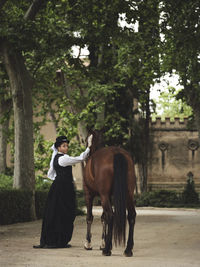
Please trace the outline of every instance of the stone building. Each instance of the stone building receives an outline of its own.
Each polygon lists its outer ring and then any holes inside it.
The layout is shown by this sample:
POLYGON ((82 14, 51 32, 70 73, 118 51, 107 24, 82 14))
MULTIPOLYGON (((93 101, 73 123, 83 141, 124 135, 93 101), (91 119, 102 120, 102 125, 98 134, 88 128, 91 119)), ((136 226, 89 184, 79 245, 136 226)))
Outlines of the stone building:
MULTIPOLYGON (((170 121, 170 118, 166 118, 163 122, 160 117, 151 122, 151 144, 148 174, 148 190, 165 189, 182 191, 187 181, 189 175, 193 176, 197 190, 200 192, 200 151, 198 133, 196 130, 189 130, 187 125, 189 120, 186 118, 182 121, 176 117, 174 121, 170 121)), ((56 137, 54 125, 50 123, 42 128, 42 132, 46 139, 54 141, 56 137)), ((82 180, 81 165, 79 164, 73 167, 73 173, 76 183, 77 189, 82 189, 82 180)))
MULTIPOLYGON (((196 190, 200 192, 200 152, 198 136, 198 132, 195 130, 189 130, 187 126, 188 119, 186 118, 182 121, 176 117, 174 121, 170 121, 170 118, 166 118, 165 121, 161 121, 161 118, 157 118, 156 121, 151 121, 151 145, 149 161, 148 178, 148 190, 166 189, 182 191, 187 182, 188 174, 192 175, 195 182, 196 190)), ((45 139, 53 141, 55 140, 56 136, 55 128, 53 123, 49 123, 42 127, 41 132, 45 137, 45 139)), ((81 164, 77 164, 76 166, 73 166, 73 173, 77 188, 82 190, 82 179, 81 164)))
POLYGON ((182 191, 187 181, 188 177, 193 178, 196 186, 196 190, 200 192, 200 152, 198 134, 197 130, 189 130, 187 126, 189 120, 186 118, 182 121, 176 117, 174 121, 170 121, 170 118, 165 118, 165 121, 161 121, 161 118, 157 118, 156 121, 151 121, 151 150, 149 162, 148 177, 148 186, 149 190, 162 189, 168 189, 182 191))

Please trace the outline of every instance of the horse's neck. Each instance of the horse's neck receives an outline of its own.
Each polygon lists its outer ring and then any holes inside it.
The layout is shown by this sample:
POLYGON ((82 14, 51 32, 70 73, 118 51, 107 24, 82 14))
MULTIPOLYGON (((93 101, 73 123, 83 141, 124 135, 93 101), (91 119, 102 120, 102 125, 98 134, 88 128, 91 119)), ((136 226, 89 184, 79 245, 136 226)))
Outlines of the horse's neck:
POLYGON ((103 144, 99 145, 101 144, 97 145, 92 145, 90 149, 90 155, 94 154, 95 152, 105 146, 101 145, 103 144))
POLYGON ((95 151, 98 149, 94 146, 91 146, 90 151, 90 156, 95 153, 95 151))
POLYGON ((97 132, 92 133, 94 134, 93 142, 91 147, 90 150, 91 151, 90 154, 91 155, 101 148, 104 147, 104 143, 102 133, 99 132, 95 133, 97 132))

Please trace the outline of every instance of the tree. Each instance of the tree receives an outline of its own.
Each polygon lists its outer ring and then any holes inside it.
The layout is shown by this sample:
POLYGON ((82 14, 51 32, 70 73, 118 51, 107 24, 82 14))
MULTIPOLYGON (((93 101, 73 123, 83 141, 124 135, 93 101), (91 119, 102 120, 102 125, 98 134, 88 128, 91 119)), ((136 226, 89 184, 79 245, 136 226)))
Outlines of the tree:
POLYGON ((68 88, 68 96, 77 92, 78 100, 81 95, 82 103, 73 101, 74 105, 78 104, 78 108, 81 119, 85 125, 104 128, 106 135, 106 144, 113 145, 119 144, 125 146, 133 152, 133 143, 128 142, 130 131, 134 140, 133 105, 133 99, 138 98, 142 108, 143 118, 141 125, 144 134, 142 138, 140 134, 141 149, 142 153, 138 158, 141 163, 142 190, 147 190, 147 168, 149 139, 149 120, 150 116, 149 99, 150 86, 154 83, 154 80, 160 76, 159 63, 159 1, 144 1, 140 3, 129 1, 103 1, 99 2, 94 0, 89 5, 87 1, 70 1, 71 7, 67 17, 69 24, 73 26, 73 30, 79 33, 77 42, 80 47, 88 46, 89 53, 89 61, 87 66, 81 64, 78 57, 74 62, 74 66, 81 72, 80 76, 86 81, 87 86, 78 78, 75 85, 72 90, 70 85, 68 88), (139 32, 132 27, 120 27, 118 22, 123 13, 128 24, 139 22, 139 32))
POLYGON ((127 22, 138 23, 139 27, 135 30, 126 27, 123 40, 127 40, 121 46, 119 60, 117 68, 121 75, 121 79, 128 89, 127 97, 130 99, 131 103, 129 104, 130 108, 128 110, 129 117, 127 117, 129 122, 129 127, 131 135, 131 139, 129 144, 132 148, 132 153, 139 167, 141 191, 147 191, 148 168, 149 134, 150 106, 150 101, 149 97, 151 84, 152 86, 156 79, 160 78, 160 66, 159 57, 160 47, 159 24, 159 1, 148 0, 140 2, 126 14, 127 22), (134 99, 138 99, 140 110, 135 106, 133 106, 134 99), (140 120, 138 121, 134 118, 136 112, 140 113, 140 120))
MULTIPOLYGON (((75 136, 78 128, 79 133, 78 138, 79 142, 85 139, 87 128, 93 127, 105 130, 106 145, 122 145, 129 149, 141 164, 142 190, 147 190, 147 171, 149 132, 149 119, 150 115, 149 102, 150 87, 159 76, 159 1, 151 0, 139 1, 111 0, 113 1, 84 0, 78 1, 68 0, 41 1, 35 0, 30 7, 28 1, 8 1, 1 2, 1 18, 3 27, 1 27, 1 51, 4 56, 4 63, 9 74, 10 86, 13 93, 14 113, 21 109, 15 103, 18 96, 27 96, 30 107, 33 94, 33 106, 39 105, 43 108, 40 114, 45 118, 41 122, 37 122, 35 129, 38 130, 41 124, 46 121, 45 112, 49 111, 58 133, 64 133, 67 125, 69 137, 75 136), (133 116, 133 101, 136 97, 140 103, 142 118, 140 125, 140 139, 135 142, 135 122, 133 116), (70 50, 75 43, 79 48, 88 47, 89 57, 83 61, 79 54, 76 58, 71 55, 70 50), (118 20, 123 16, 129 26, 121 27, 118 20), (140 149, 133 151, 137 142, 141 144, 140 149), (139 31, 132 26, 138 23, 139 31), (138 151, 142 151, 140 155, 136 155, 138 151), (14 94, 17 89, 20 94, 14 94), (13 64, 8 64, 14 60, 13 64), (58 121, 62 121, 58 126, 58 121)), ((31 107, 26 108, 30 111, 22 115, 29 114, 20 121, 27 119, 32 124, 30 117, 32 112, 31 107)), ((32 144, 33 139, 28 139, 31 135, 26 136, 23 132, 27 144, 32 144)), ((15 152, 21 149, 16 147, 15 152)), ((22 98, 25 107, 26 102, 22 98)))
POLYGON ((164 39, 163 43, 164 47, 163 56, 163 67, 168 71, 176 70, 176 71, 180 78, 180 83, 183 87, 183 90, 179 93, 179 97, 186 100, 187 104, 192 107, 194 116, 199 134, 199 141, 200 139, 200 70, 200 63, 199 59, 200 53, 200 23, 199 18, 200 16, 199 1, 195 0, 189 1, 186 0, 178 1, 167 0, 162 2, 162 8, 163 12, 162 21, 162 32, 164 35, 164 39))
POLYGON ((159 1, 153 0, 144 0, 139 5, 139 34, 141 39, 142 49, 140 58, 142 67, 141 66, 140 72, 144 77, 141 88, 140 101, 141 107, 144 114, 144 122, 143 131, 144 131, 142 143, 143 143, 143 154, 140 171, 141 175, 141 191, 147 191, 148 167, 149 148, 150 144, 149 136, 150 114, 150 89, 154 82, 154 80, 160 78, 160 66, 159 57, 160 47, 159 24, 160 11, 159 8, 159 1))
POLYGON ((162 92, 161 93, 158 99, 159 100, 154 100, 156 105, 156 109, 155 113, 152 114, 152 118, 154 118, 157 116, 161 116, 162 118, 169 117, 172 119, 175 119, 173 118, 178 117, 182 119, 187 116, 188 117, 192 115, 192 111, 191 107, 186 104, 183 100, 179 99, 178 95, 181 89, 177 90, 173 87, 169 87, 162 92))
MULTIPOLYGON (((96 1, 98 0, 90 1, 84 1, 70 1, 70 5, 71 9, 68 13, 67 19, 70 25, 73 25, 73 30, 79 32, 79 37, 77 43, 81 47, 87 46, 89 51, 88 62, 87 66, 85 65, 77 58, 74 65, 83 78, 86 82, 84 83, 77 79, 75 88, 77 93, 82 96, 86 100, 84 105, 74 105, 76 112, 81 113, 81 120, 86 122, 87 127, 104 128, 107 123, 107 119, 106 114, 112 103, 107 100, 114 96, 113 95, 118 88, 116 79, 115 78, 115 72, 114 67, 116 63, 117 51, 117 45, 116 41, 118 35, 121 35, 118 23, 119 13, 123 11, 129 5, 124 1, 119 0, 117 1, 96 1), (85 115, 89 112, 93 115, 93 120, 91 120, 91 114, 89 120, 85 115), (81 107, 83 112, 79 111, 81 107)), ((71 90, 68 85, 68 96, 75 90, 71 90)), ((79 122, 79 129, 84 127, 82 127, 79 122)), ((81 130, 82 132, 86 132, 85 130, 81 130)), ((114 137, 113 132, 112 133, 112 137, 114 137)))
MULTIPOLYGON (((35 181, 34 172, 33 139, 33 132, 32 91, 33 81, 25 65, 23 54, 23 49, 20 47, 14 47, 12 39, 14 35, 13 28, 14 24, 17 20, 19 26, 22 28, 26 21, 34 19, 41 6, 42 1, 34 0, 23 16, 20 13, 16 14, 17 8, 22 14, 23 9, 18 6, 14 5, 9 1, 4 1, 4 6, 1 7, 1 15, 5 22, 0 25, 6 28, 1 28, 1 45, 0 49, 5 67, 9 78, 12 95, 13 103, 15 127, 15 154, 14 177, 14 187, 19 188, 25 188, 33 192, 34 192, 34 185, 35 181), (11 20, 11 26, 7 20, 6 22, 6 18, 9 20, 15 11, 14 19, 11 20), (6 31, 8 28, 12 32, 10 37, 6 31)), ((30 207, 31 216, 34 220, 35 216, 34 193, 33 193, 31 209, 30 207)))
POLYGON ((66 40, 69 41, 70 38, 63 20, 59 18, 58 14, 64 16, 63 8, 62 4, 66 5, 65 1, 48 1, 34 0, 31 4, 26 1, 1 1, 0 10, 1 17, 0 40, 0 51, 9 79, 9 83, 12 94, 15 128, 15 151, 14 174, 14 187, 27 189, 33 192, 31 211, 32 218, 35 218, 34 199, 34 186, 35 182, 34 167, 33 144, 33 115, 32 96, 34 85, 34 74, 35 68, 31 70, 30 58, 36 58, 38 64, 42 64, 44 59, 56 51, 61 51, 57 47, 57 42, 62 48, 66 46, 66 49, 72 44, 66 45, 66 40), (49 43, 52 41, 51 50, 48 49, 49 43), (59 40, 62 36, 62 44, 59 40))
POLYGON ((8 137, 9 121, 10 116, 12 108, 12 102, 10 94, 10 91, 8 87, 8 79, 2 64, 0 66, 0 173, 5 173, 6 171, 7 166, 6 161, 8 137))

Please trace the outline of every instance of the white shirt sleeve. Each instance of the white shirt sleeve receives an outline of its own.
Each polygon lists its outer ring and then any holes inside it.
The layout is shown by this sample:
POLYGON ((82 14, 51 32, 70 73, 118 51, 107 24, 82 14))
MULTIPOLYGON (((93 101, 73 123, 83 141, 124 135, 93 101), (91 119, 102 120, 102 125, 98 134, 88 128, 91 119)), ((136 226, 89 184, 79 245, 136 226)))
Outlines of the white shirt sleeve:
POLYGON ((64 167, 76 164, 77 163, 79 163, 83 161, 87 158, 90 151, 89 147, 88 149, 87 147, 86 150, 82 153, 79 155, 81 156, 73 157, 66 154, 63 156, 59 157, 58 162, 58 164, 63 167, 64 167))

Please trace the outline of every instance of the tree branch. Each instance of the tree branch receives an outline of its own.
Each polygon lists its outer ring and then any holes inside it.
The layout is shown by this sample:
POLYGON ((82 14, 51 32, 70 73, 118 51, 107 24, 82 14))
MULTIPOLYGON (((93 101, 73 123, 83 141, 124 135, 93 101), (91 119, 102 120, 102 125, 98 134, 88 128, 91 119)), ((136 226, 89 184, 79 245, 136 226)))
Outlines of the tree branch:
MULTIPOLYGON (((33 20, 38 12, 41 8, 44 3, 44 1, 42 0, 33 0, 32 4, 30 6, 24 16, 24 19, 27 20, 33 20)), ((47 2, 46 0, 45 2, 47 2)))

